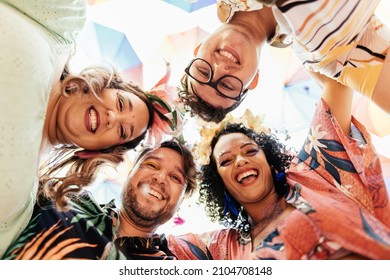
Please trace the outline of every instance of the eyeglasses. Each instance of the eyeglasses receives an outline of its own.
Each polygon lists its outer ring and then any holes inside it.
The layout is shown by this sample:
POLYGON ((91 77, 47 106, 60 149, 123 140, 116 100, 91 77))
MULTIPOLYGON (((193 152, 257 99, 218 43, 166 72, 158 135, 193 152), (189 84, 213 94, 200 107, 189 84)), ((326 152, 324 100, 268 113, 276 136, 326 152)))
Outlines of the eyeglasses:
POLYGON ((201 58, 194 58, 189 64, 185 70, 185 73, 199 83, 207 85, 215 89, 220 96, 226 98, 231 99, 236 101, 240 101, 244 96, 247 90, 243 91, 243 85, 242 81, 238 78, 230 75, 223 76, 214 82, 212 81, 213 77, 213 70, 211 66, 208 62, 201 58))

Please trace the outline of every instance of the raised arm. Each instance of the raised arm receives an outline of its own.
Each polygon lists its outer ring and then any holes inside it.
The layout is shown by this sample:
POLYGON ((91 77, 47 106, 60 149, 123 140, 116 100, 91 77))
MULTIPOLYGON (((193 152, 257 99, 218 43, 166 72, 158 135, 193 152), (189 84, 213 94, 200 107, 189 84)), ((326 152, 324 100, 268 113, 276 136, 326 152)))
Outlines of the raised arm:
POLYGON ((351 116, 352 104, 353 90, 350 88, 341 84, 334 80, 318 73, 309 72, 310 76, 321 86, 323 90, 322 97, 329 107, 333 115, 337 120, 344 133, 349 136, 351 129, 351 116))

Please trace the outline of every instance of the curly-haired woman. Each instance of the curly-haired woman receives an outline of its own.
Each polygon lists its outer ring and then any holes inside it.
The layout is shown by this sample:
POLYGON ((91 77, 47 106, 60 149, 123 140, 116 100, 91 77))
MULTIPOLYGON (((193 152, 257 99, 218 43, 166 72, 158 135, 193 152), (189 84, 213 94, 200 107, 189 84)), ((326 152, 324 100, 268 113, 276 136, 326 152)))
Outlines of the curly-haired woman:
POLYGON ((204 203, 208 215, 212 220, 221 222, 228 227, 223 235, 219 232, 209 244, 218 244, 222 248, 231 248, 226 239, 217 239, 231 235, 230 242, 235 242, 239 252, 247 257, 257 259, 390 259, 390 211, 389 198, 382 175, 379 159, 370 141, 370 136, 362 125, 350 115, 352 91, 338 83, 318 76, 318 80, 322 85, 324 91, 313 120, 309 134, 300 152, 295 155, 273 136, 262 132, 258 133, 242 124, 228 124, 215 134, 211 142, 211 152, 208 163, 202 166, 203 177, 200 186, 200 201, 204 203), (235 241, 234 236, 238 237, 239 242, 235 241))

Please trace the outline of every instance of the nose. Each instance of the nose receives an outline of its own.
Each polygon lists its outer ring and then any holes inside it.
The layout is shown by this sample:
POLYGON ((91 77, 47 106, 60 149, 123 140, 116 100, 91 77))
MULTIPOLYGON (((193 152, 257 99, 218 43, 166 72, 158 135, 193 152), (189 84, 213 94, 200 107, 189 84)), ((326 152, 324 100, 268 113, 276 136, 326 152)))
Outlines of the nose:
POLYGON ((111 110, 107 110, 107 127, 110 128, 114 127, 118 120, 116 112, 115 112, 111 110))
POLYGON ((214 75, 215 79, 219 79, 218 78, 227 74, 229 74, 229 68, 227 64, 221 61, 219 62, 214 63, 214 75))
POLYGON ((161 169, 153 173, 152 177, 152 181, 159 184, 166 184, 167 176, 167 172, 163 169, 161 169))
POLYGON ((240 155, 239 154, 236 158, 236 159, 235 163, 236 167, 240 167, 245 166, 248 162, 246 158, 240 155))
POLYGON ((131 117, 131 113, 127 112, 128 113, 122 112, 116 112, 112 110, 107 110, 107 127, 110 128, 115 127, 117 123, 120 123, 125 124, 129 123, 132 116, 131 117))

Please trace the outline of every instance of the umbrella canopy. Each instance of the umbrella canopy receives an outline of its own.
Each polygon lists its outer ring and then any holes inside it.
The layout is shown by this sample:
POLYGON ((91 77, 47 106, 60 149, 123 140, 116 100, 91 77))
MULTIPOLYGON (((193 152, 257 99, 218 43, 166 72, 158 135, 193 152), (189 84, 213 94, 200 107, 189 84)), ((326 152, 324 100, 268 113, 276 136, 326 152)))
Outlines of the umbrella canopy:
POLYGON ((142 86, 143 80, 142 71, 143 73, 142 63, 124 33, 119 31, 97 23, 92 22, 87 24, 78 37, 76 42, 77 48, 75 57, 72 59, 73 65, 77 65, 79 69, 92 64, 104 64, 112 65, 117 70, 121 72, 124 79, 127 80, 131 80, 142 86))
POLYGON ((166 35, 153 55, 149 61, 151 63, 155 66, 159 64, 164 60, 170 64, 172 70, 170 82, 177 83, 183 74, 184 69, 189 61, 193 56, 194 49, 204 40, 209 33, 201 28, 197 26, 179 32, 166 35))
POLYGON ((205 7, 216 3, 216 0, 164 0, 164 1, 177 7, 185 11, 190 13, 205 7))
POLYGON ((301 81, 306 81, 311 78, 296 56, 290 48, 283 48, 269 47, 269 51, 271 58, 273 67, 275 67, 277 73, 281 80, 282 84, 286 86, 290 86, 301 81))

